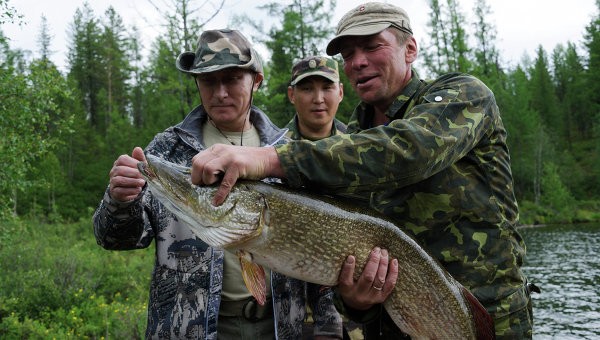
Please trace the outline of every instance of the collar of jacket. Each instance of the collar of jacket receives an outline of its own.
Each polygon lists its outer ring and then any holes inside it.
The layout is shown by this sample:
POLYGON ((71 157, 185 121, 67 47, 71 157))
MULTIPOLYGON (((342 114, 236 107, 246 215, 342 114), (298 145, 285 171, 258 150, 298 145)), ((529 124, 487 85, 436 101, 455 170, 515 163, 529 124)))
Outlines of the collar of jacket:
MULTIPOLYGON (((388 109, 386 115, 390 120, 399 119, 403 117, 407 110, 403 109, 411 104, 414 94, 422 87, 424 83, 419 77, 419 76, 414 67, 411 71, 412 74, 411 79, 400 94, 396 97, 388 109)), ((355 116, 358 121, 361 129, 365 129, 370 128, 372 123, 373 109, 372 105, 366 103, 361 101, 356 108, 354 113, 350 120, 352 121, 355 116)), ((352 132, 352 129, 348 130, 352 132)))
MULTIPOLYGON (((177 124, 174 128, 175 133, 185 142, 198 151, 205 148, 202 143, 201 130, 202 125, 208 121, 208 114, 201 104, 192 110, 184 119, 181 123, 177 124)), ((283 141, 287 129, 281 129, 271 122, 265 113, 253 105, 250 112, 250 121, 257 130, 260 137, 261 146, 269 146, 277 144, 283 141)))

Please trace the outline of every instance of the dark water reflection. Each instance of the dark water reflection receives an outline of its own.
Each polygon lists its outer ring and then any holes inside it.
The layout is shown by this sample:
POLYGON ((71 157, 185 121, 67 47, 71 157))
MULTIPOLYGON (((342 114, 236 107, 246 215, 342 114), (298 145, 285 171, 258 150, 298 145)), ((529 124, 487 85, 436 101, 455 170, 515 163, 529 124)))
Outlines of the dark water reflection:
POLYGON ((529 279, 541 288, 542 294, 533 294, 534 322, 534 339, 600 339, 600 261, 598 257, 600 253, 600 224, 552 226, 525 228, 519 230, 527 244, 527 255, 524 270, 529 279))

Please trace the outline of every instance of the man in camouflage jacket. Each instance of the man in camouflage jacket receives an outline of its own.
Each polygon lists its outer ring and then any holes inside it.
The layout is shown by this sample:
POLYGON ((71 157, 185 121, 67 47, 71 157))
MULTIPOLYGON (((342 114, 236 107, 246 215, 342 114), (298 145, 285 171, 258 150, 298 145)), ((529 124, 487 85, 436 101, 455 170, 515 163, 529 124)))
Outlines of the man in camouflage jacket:
POLYGON ((291 79, 288 89, 288 99, 295 106, 296 114, 285 127, 288 131, 286 137, 296 140, 303 139, 316 140, 334 135, 345 133, 347 126, 335 117, 340 103, 343 99, 343 85, 339 79, 338 63, 334 59, 321 56, 310 56, 298 61, 292 66, 291 79))
MULTIPOLYGON (((210 172, 225 171, 220 188, 215 195, 215 204, 221 203, 238 177, 257 178, 272 176, 283 178, 293 187, 314 187, 331 194, 353 196, 395 220, 400 228, 412 234, 453 276, 473 293, 494 319, 496 336, 505 339, 532 338, 532 310, 526 279, 521 270, 526 245, 517 231, 518 208, 514 193, 505 131, 493 93, 479 80, 467 74, 447 74, 433 81, 422 81, 411 67, 417 56, 417 47, 406 12, 394 5, 371 2, 349 11, 340 21, 336 35, 327 46, 328 55, 342 54, 345 72, 361 100, 348 125, 348 134, 315 141, 294 141, 282 146, 240 151, 233 147, 215 147, 194 157, 191 180, 200 185, 218 181, 210 172)), ((398 338, 403 335, 380 306, 398 281, 397 260, 389 260, 387 251, 375 248, 359 279, 353 281, 354 261, 350 256, 342 269, 336 290, 340 298, 340 309, 355 318, 369 323, 366 338, 398 338)))
MULTIPOLYGON (((188 227, 182 224, 149 192, 136 167, 137 162, 145 159, 142 149, 136 148, 131 157, 127 155, 120 156, 111 172, 111 183, 94 215, 94 231, 98 244, 107 249, 120 250, 147 248, 154 240, 156 252, 155 263, 151 281, 146 338, 177 339, 181 338, 216 339, 223 283, 224 250, 210 247, 194 235, 188 227), (119 195, 120 200, 113 197, 117 186, 130 192, 127 196, 119 195), (116 181, 129 181, 125 185, 116 181)), ((314 335, 326 338, 342 338, 341 318, 332 303, 333 291, 271 271, 271 308, 266 308, 271 323, 269 327, 275 327, 275 337, 279 339, 300 339, 305 318, 305 306, 308 301, 314 315, 314 335)), ((183 52, 178 59, 177 66, 181 71, 192 75, 209 74, 228 68, 237 68, 247 70, 262 77, 262 64, 246 39, 238 31, 224 30, 204 31, 200 39, 198 52, 183 52)), ((203 128, 211 120, 204 104, 193 109, 182 122, 156 135, 144 152, 157 156, 174 163, 190 166, 192 157, 205 148, 203 128)), ((282 140, 286 131, 276 127, 260 109, 251 105, 249 109, 249 122, 256 129, 262 146, 275 144, 282 140)), ((258 315, 240 315, 254 318, 258 315)), ((252 312, 252 308, 248 308, 244 312, 252 312)), ((227 82, 235 81, 226 77, 227 82)))

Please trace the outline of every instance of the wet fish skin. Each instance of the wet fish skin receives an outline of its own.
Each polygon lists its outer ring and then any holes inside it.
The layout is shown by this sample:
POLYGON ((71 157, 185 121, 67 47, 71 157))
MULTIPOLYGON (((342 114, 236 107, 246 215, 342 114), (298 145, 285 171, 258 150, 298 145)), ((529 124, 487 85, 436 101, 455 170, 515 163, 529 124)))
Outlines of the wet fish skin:
POLYGON ((371 251, 376 246, 387 249, 391 257, 399 259, 399 280, 384 306, 398 327, 415 339, 459 339, 494 338, 493 323, 485 310, 467 289, 450 276, 418 243, 385 218, 369 210, 345 204, 325 197, 301 193, 281 186, 255 181, 241 181, 235 185, 225 202, 217 208, 211 204, 217 186, 196 186, 191 183, 188 168, 176 166, 151 155, 147 155, 148 164, 140 163, 139 167, 153 194, 201 239, 211 246, 223 248, 232 252, 239 250, 251 255, 253 261, 280 273, 306 281, 334 287, 343 263, 348 255, 354 255, 356 259, 355 279, 359 277, 371 251))

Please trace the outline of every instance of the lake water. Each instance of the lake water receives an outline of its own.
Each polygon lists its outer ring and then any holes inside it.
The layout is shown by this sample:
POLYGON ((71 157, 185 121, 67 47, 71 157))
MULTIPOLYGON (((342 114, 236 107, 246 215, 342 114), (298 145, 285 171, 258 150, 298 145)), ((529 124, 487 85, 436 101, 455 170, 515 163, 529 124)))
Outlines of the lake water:
POLYGON ((527 245, 527 255, 523 269, 529 280, 541 288, 541 294, 533 294, 534 330, 534 339, 600 339, 600 224, 533 227, 519 229, 527 245))

